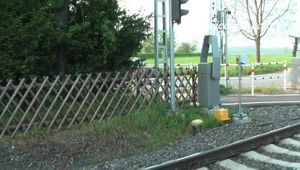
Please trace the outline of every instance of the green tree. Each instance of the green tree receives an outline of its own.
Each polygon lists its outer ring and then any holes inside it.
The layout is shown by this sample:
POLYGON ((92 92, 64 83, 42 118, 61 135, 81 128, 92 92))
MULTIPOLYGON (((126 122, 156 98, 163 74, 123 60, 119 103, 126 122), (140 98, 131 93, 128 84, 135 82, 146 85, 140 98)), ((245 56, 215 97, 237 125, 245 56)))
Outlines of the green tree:
MULTIPOLYGON (((291 4, 292 0, 280 1, 282 0, 235 0, 231 1, 227 0, 227 5, 233 10, 231 14, 235 25, 238 25, 239 30, 242 35, 248 39, 253 41, 255 43, 256 51, 256 62, 260 63, 261 57, 261 40, 268 32, 277 21, 285 16, 289 11, 293 4, 291 4)), ((283 25, 279 26, 283 28, 283 25)))
POLYGON ((176 52, 177 53, 191 53, 195 51, 196 49, 196 45, 195 43, 191 44, 193 43, 183 42, 177 47, 176 52))
POLYGON ((154 53, 154 36, 152 33, 147 39, 142 42, 142 48, 140 52, 143 53, 154 53))
POLYGON ((147 21, 148 18, 139 16, 138 14, 128 15, 125 10, 120 9, 116 0, 30 0, 13 0, 9 1, 0 1, 0 20, 0 73, 1 79, 8 78, 15 78, 27 76, 79 73, 90 72, 94 72, 123 69, 130 66, 129 58, 135 54, 142 48, 141 43, 147 37, 150 25, 147 21))
POLYGON ((55 55, 57 39, 59 31, 55 29, 51 15, 49 15, 47 8, 40 8, 46 1, 38 0, 26 1, 13 0, 9 1, 0 1, 0 65, 1 63, 0 74, 1 79, 35 75, 39 74, 41 72, 51 72, 51 67, 55 60, 55 55))

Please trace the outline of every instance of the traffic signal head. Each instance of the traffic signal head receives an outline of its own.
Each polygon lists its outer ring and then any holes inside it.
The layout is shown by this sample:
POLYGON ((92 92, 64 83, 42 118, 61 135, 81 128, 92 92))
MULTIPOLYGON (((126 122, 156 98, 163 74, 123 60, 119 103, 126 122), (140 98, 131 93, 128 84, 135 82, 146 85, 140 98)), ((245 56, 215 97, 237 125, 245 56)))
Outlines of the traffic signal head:
POLYGON ((189 1, 187 0, 172 0, 172 18, 173 22, 177 22, 175 23, 180 24, 181 22, 181 17, 188 14, 189 12, 189 10, 181 9, 181 5, 186 3, 189 1))

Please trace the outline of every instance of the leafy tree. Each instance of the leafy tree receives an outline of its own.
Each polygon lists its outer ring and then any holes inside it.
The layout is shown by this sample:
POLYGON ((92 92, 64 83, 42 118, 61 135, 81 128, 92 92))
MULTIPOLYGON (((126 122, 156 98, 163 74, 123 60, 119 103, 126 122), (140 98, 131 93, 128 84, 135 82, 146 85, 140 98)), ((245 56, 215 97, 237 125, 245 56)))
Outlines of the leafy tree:
POLYGON ((146 39, 150 25, 147 21, 148 18, 142 17, 137 14, 128 15, 125 10, 120 9, 116 0, 30 0, 11 0, 9 1, 0 1, 0 65, 1 63, 0 72, 1 79, 8 78, 15 78, 27 76, 81 73, 123 69, 130 66, 129 58, 131 57, 141 49, 141 42, 146 39))
POLYGON ((147 39, 142 42, 142 48, 140 52, 143 53, 154 53, 154 36, 152 33, 147 39))
POLYGON ((177 53, 191 53, 195 51, 196 49, 196 44, 193 43, 193 44, 187 42, 183 42, 177 47, 176 52, 177 53))
POLYGON ((53 64, 55 55, 57 38, 59 34, 59 31, 55 29, 52 18, 49 14, 47 8, 40 8, 41 5, 45 3, 45 1, 33 0, 28 3, 28 1, 10 0, 12 1, 0 1, 0 65, 1 63, 0 72, 0 77, 5 78, 20 77, 25 76, 36 75, 40 72, 47 72, 51 71, 51 64, 53 64), (34 10, 38 8, 40 10, 34 10))
POLYGON ((242 34, 242 35, 251 40, 255 42, 256 50, 256 62, 260 62, 260 58, 261 54, 260 55, 261 40, 268 32, 273 24, 285 15, 286 15, 290 8, 291 4, 291 0, 284 1, 276 0, 237 0, 231 1, 227 0, 227 5, 233 9, 232 15, 231 15, 235 23, 239 25, 239 30, 242 34))
MULTIPOLYGON (((152 53, 153 55, 154 51, 154 34, 150 34, 142 43, 142 48, 140 52, 141 53, 152 53)), ((158 35, 158 40, 159 45, 163 45, 163 35, 162 33, 158 35)), ((167 37, 167 48, 169 51, 170 47, 170 39, 171 38, 167 37)), ((176 43, 174 40, 174 47, 176 47, 176 43)))

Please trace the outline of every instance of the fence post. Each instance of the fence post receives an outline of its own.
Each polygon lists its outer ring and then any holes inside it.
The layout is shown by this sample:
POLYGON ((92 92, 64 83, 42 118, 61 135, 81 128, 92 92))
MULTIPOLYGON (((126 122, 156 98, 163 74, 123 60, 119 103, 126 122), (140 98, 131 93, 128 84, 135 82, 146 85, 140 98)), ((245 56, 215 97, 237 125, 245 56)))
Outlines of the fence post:
POLYGON ((284 61, 284 91, 288 90, 287 89, 287 63, 288 62, 284 61))
POLYGON ((192 78, 192 92, 193 100, 192 98, 193 102, 193 106, 196 106, 196 75, 195 77, 196 73, 196 68, 193 67, 192 70, 191 74, 192 78))
POLYGON ((253 97, 254 93, 254 79, 255 67, 255 63, 252 63, 251 66, 251 94, 253 97))
POLYGON ((225 63, 224 72, 225 84, 227 88, 228 86, 228 65, 229 64, 225 63))

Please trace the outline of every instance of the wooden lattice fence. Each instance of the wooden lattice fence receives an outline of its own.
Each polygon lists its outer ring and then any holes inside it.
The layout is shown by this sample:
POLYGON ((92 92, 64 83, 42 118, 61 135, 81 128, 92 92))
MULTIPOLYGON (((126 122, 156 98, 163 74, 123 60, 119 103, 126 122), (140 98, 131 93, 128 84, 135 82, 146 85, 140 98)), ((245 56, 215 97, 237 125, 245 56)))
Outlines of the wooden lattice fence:
MULTIPOLYGON (((103 73, 71 76, 72 75, 39 78, 2 81, 2 86, 0 86, 0 139, 5 135, 9 135, 13 137, 18 133, 28 134, 33 127, 53 129, 69 128, 76 124, 98 122, 116 115, 127 115, 139 110, 146 105, 155 105, 160 102, 170 102, 170 80, 169 73, 155 69, 138 69, 132 72, 103 73)), ((195 104, 196 100, 196 96, 197 78, 195 69, 178 69, 176 75, 176 96, 178 105, 181 106, 185 104, 195 104)))

